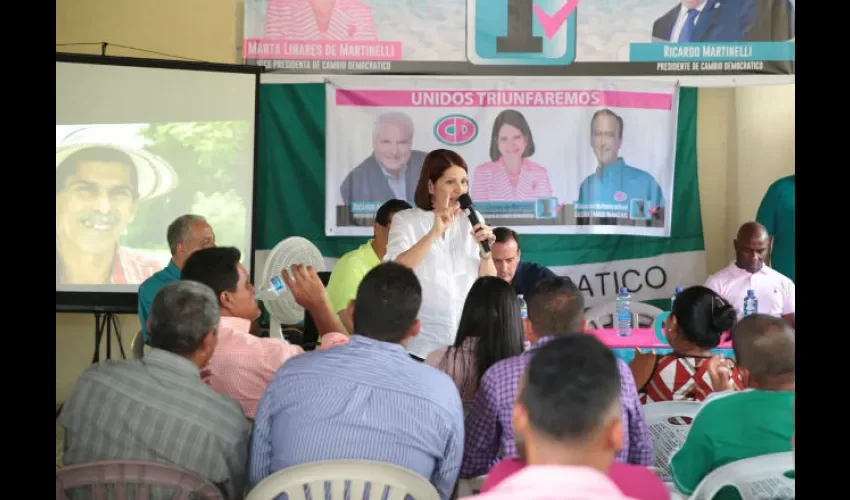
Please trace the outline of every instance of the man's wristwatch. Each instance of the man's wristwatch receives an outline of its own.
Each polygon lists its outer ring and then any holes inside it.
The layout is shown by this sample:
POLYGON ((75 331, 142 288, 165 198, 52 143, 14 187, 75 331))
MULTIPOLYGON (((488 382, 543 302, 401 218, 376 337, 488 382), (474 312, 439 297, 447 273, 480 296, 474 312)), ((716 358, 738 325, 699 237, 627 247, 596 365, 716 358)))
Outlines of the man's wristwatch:
POLYGON ((489 260, 492 256, 492 252, 484 252, 483 250, 479 250, 479 257, 483 260, 489 260))

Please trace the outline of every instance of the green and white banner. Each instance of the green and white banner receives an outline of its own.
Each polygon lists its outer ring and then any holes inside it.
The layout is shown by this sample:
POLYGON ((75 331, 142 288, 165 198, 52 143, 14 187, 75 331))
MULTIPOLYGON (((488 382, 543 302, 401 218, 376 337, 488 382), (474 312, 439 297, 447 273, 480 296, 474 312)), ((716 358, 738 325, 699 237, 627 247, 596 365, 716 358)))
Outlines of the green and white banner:
MULTIPOLYGON (((588 234, 556 235, 522 234, 522 259, 548 266, 559 274, 568 276, 584 291, 588 307, 612 301, 619 287, 627 286, 635 299, 665 308, 676 286, 688 286, 704 282, 706 269, 697 175, 697 88, 681 88, 679 98, 673 199, 676 209, 670 222, 670 237, 588 234)), ((326 84, 264 84, 261 89, 258 134, 258 161, 256 203, 256 231, 255 278, 259 275, 270 249, 285 237, 300 236, 313 242, 325 257, 328 271, 339 257, 366 241, 366 237, 325 236, 325 186, 326 84)))

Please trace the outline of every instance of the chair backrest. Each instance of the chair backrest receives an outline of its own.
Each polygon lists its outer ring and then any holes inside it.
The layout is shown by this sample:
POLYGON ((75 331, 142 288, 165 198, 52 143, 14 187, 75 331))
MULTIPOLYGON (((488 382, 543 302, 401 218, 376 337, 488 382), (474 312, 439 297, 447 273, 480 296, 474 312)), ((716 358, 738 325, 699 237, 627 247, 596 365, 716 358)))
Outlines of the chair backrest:
MULTIPOLYGON (((312 347, 314 348, 319 338, 319 333, 310 313, 305 308, 304 315, 303 346, 307 347, 312 347)), ((327 271, 323 271, 317 273, 324 286, 327 287, 330 278, 331 272, 327 271)))
POLYGON ((426 479, 411 471, 395 465, 381 462, 354 460, 334 460, 303 464, 278 471, 265 478, 248 493, 246 500, 273 500, 285 492, 289 500, 306 500, 308 488, 312 499, 342 500, 346 499, 403 500, 411 497, 415 500, 441 500, 438 492, 426 479), (368 486, 370 495, 364 498, 364 491, 368 486))
POLYGON ((137 360, 141 359, 144 355, 144 335, 142 330, 140 329, 131 342, 131 350, 133 359, 137 360))
POLYGON ((457 498, 460 499, 474 496, 479 494, 486 480, 487 476, 486 474, 469 479, 458 479, 457 498))
POLYGON ((702 403, 694 401, 665 401, 646 404, 642 408, 649 433, 652 437, 655 461, 653 470, 664 480, 669 480, 671 474, 669 468, 669 460, 672 455, 684 442, 690 427, 690 421, 701 407, 702 403), (680 417, 686 417, 687 422, 680 417))
POLYGON ((715 469, 702 480, 691 496, 690 500, 712 500, 721 489, 727 486, 735 486, 743 500, 754 500, 795 497, 795 480, 784 475, 794 469, 793 452, 785 452, 768 454, 736 461, 715 469))
MULTIPOLYGON (((589 329, 599 329, 615 327, 616 307, 616 300, 608 303, 593 307, 587 310, 585 314, 589 329)), ((661 309, 646 303, 636 301, 632 301, 630 305, 633 327, 652 327, 657 316, 663 312, 661 309)))
POLYGON ((95 462, 56 468, 56 500, 68 500, 65 491, 77 488, 91 487, 93 500, 107 500, 107 485, 112 485, 112 495, 108 497, 114 500, 124 500, 128 498, 127 491, 129 486, 136 489, 135 500, 146 500, 150 498, 152 488, 170 488, 174 493, 173 500, 201 499, 206 500, 225 500, 216 486, 198 474, 175 466, 145 461, 126 461, 117 460, 95 462))

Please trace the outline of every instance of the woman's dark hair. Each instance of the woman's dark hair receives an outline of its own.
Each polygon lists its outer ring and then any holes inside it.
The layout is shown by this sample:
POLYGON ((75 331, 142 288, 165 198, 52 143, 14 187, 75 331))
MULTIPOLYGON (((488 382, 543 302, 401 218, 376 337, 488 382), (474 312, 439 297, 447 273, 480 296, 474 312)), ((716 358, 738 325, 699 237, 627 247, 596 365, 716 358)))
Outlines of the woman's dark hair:
POLYGON ((522 154, 523 159, 532 156, 535 152, 535 145, 530 127, 526 119, 519 111, 512 109, 508 109, 499 113, 494 121, 491 137, 489 152, 491 160, 495 162, 501 157, 498 147, 498 142, 499 136, 502 126, 509 125, 517 128, 526 140, 526 147, 522 154))
POLYGON ((457 166, 468 172, 468 168, 464 159, 457 153, 453 151, 445 149, 437 149, 430 152, 424 159, 419 179, 414 194, 414 204, 420 209, 428 211, 433 210, 433 204, 429 190, 429 180, 434 185, 446 170, 453 166, 457 166))
POLYGON ((734 307, 712 290, 703 286, 692 286, 677 294, 671 313, 676 318, 680 331, 685 339, 702 348, 715 348, 721 343, 722 335, 732 329, 737 322, 737 313, 734 307))
MULTIPOLYGON (((500 278, 494 277, 481 277, 476 280, 466 298, 454 345, 448 348, 441 363, 449 363, 450 356, 452 364, 460 354, 461 363, 465 363, 461 347, 468 337, 478 338, 474 351, 476 366, 475 378, 464 380, 461 393, 476 389, 481 378, 488 368, 500 360, 520 354, 523 350, 522 345, 523 327, 519 301, 512 286, 500 278)), ((465 367, 460 372, 464 373, 465 367)))

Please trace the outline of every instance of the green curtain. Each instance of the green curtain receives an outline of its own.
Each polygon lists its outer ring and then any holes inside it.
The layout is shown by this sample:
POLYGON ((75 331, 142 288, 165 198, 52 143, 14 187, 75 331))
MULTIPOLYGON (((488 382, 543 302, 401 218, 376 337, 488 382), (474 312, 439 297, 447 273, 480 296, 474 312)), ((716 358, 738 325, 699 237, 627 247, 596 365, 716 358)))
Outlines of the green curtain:
MULTIPOLYGON (((363 237, 329 237, 324 235, 325 177, 325 121, 326 113, 324 84, 265 84, 261 86, 258 138, 258 186, 256 196, 257 250, 270 249, 282 239, 297 235, 312 241, 325 257, 338 257, 366 241, 363 237)), ((671 238, 599 235, 523 235, 523 259, 551 266, 650 257, 671 252, 704 250, 697 172, 697 107, 698 89, 682 88, 680 92, 671 238)))

